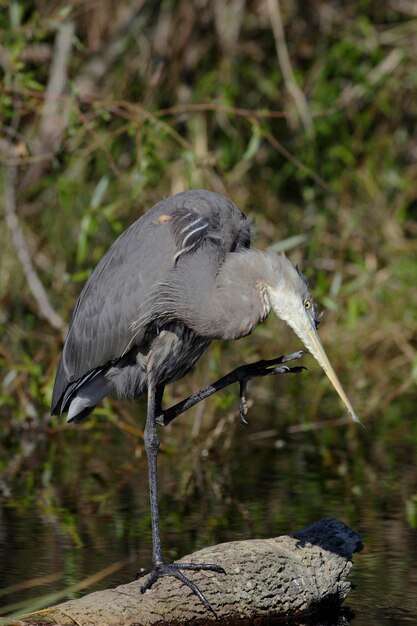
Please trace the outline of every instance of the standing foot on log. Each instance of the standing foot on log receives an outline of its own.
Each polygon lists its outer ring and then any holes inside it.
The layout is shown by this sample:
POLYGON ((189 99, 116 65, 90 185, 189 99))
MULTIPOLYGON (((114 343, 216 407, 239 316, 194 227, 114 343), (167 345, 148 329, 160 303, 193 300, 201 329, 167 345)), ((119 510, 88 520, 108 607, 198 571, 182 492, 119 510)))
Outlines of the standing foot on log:
POLYGON ((212 564, 182 563, 174 563, 169 564, 160 563, 152 569, 141 568, 136 575, 136 579, 140 578, 149 574, 149 578, 141 588, 141 594, 151 588, 158 578, 166 576, 172 576, 178 579, 185 585, 189 587, 193 593, 197 596, 207 609, 213 613, 217 617, 215 610, 196 584, 186 577, 180 570, 189 570, 198 571, 205 570, 214 571, 218 573, 226 573, 224 569, 218 565, 212 564))

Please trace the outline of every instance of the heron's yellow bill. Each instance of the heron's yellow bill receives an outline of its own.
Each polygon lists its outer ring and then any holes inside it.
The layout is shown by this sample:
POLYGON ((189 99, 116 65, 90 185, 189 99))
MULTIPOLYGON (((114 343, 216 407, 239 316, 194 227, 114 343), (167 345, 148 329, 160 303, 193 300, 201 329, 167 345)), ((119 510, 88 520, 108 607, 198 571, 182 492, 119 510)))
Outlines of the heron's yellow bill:
POLYGON ((324 349, 318 334, 315 328, 312 326, 309 332, 310 345, 308 346, 309 350, 322 367, 331 382, 354 421, 360 423, 359 419, 355 413, 351 404, 329 360, 324 349))

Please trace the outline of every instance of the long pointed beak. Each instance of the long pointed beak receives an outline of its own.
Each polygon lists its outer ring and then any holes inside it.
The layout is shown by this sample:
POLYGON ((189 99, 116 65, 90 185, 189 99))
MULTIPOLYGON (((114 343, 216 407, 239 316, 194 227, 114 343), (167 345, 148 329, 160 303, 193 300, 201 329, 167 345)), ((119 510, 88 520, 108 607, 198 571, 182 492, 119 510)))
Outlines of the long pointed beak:
POLYGON ((310 344, 306 346, 322 367, 354 421, 360 423, 359 419, 355 413, 351 404, 329 360, 324 349, 317 332, 313 325, 311 327, 308 333, 310 344))

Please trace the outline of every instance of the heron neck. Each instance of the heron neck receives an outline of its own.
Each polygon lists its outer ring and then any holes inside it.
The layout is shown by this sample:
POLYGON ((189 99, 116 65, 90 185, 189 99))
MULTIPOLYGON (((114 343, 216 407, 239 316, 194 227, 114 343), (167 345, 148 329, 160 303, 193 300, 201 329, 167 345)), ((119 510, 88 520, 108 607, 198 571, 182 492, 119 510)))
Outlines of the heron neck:
POLYGON ((207 320, 206 327, 211 334, 211 338, 230 339, 237 339, 251 333, 257 325, 266 319, 271 309, 267 288, 270 272, 267 253, 254 249, 229 254, 215 278, 210 292, 207 292, 203 314, 207 320))
POLYGON ((268 315, 271 309, 271 302, 268 291, 270 285, 276 284, 279 273, 279 256, 271 252, 252 249, 229 253, 224 260, 217 259, 210 253, 210 249, 200 249, 193 254, 180 260, 169 283, 164 284, 164 288, 158 295, 158 306, 159 316, 168 320, 181 322, 199 335, 211 339, 237 339, 251 333, 268 315))

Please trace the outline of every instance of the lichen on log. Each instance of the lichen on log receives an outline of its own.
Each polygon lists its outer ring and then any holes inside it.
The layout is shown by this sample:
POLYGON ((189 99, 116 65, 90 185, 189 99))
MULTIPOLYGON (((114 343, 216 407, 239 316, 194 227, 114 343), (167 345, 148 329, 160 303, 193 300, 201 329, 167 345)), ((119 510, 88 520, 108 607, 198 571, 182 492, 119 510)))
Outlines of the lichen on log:
POLYGON ((338 607, 350 592, 351 585, 346 579, 352 567, 352 555, 361 549, 361 540, 358 534, 339 520, 328 518, 316 522, 297 532, 275 538, 228 542, 205 548, 181 559, 185 562, 216 563, 225 569, 226 575, 208 571, 190 572, 193 580, 201 589, 217 612, 218 620, 210 613, 190 590, 176 579, 169 577, 158 580, 151 589, 143 594, 139 593, 143 581, 136 581, 110 589, 91 593, 82 598, 65 602, 26 619, 24 625, 101 626, 166 626, 216 623, 227 624, 252 623, 261 624, 272 618, 288 619, 310 615, 321 610, 338 607))

